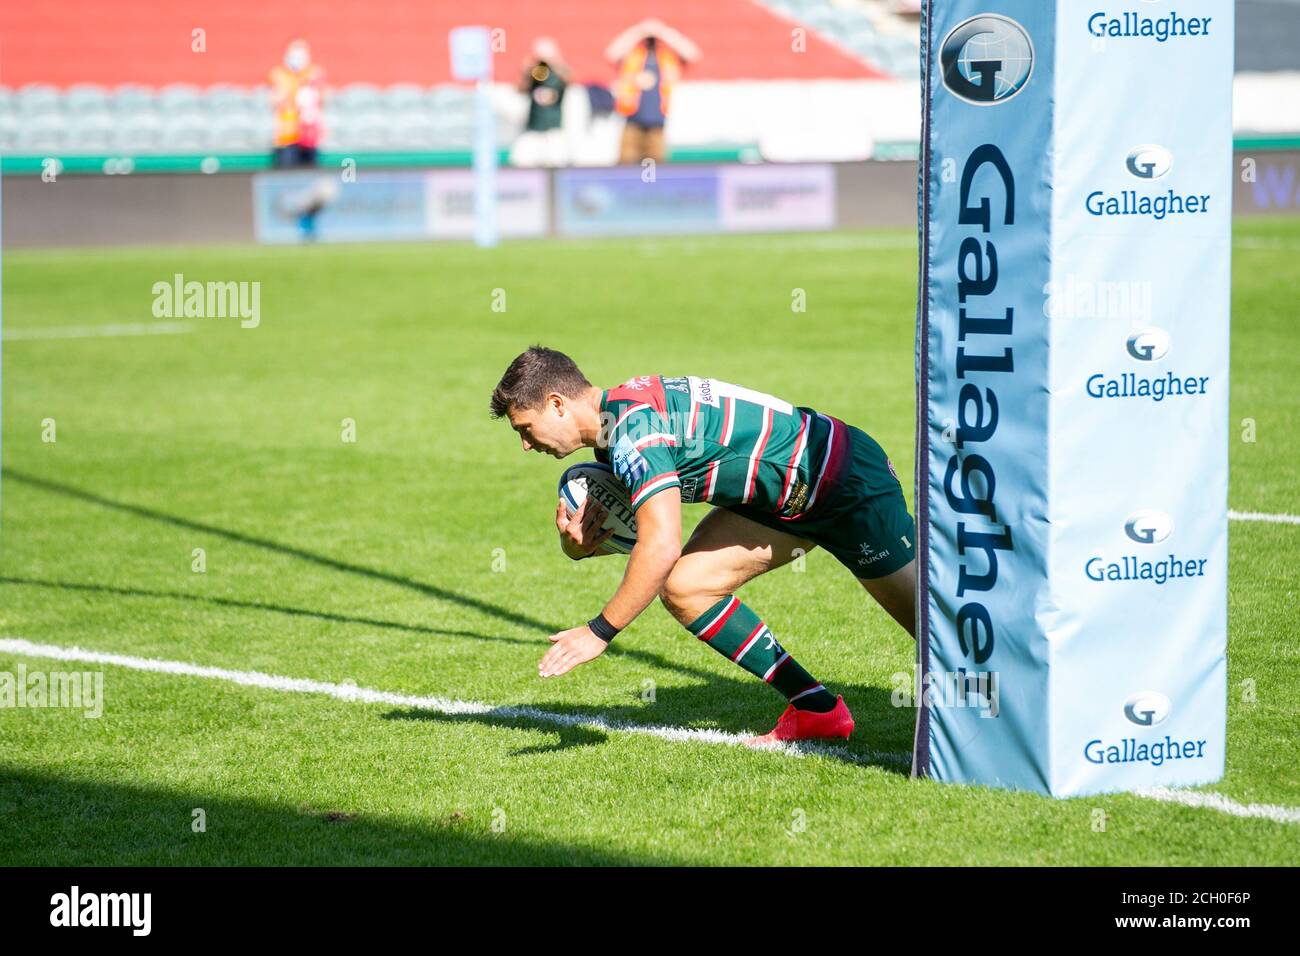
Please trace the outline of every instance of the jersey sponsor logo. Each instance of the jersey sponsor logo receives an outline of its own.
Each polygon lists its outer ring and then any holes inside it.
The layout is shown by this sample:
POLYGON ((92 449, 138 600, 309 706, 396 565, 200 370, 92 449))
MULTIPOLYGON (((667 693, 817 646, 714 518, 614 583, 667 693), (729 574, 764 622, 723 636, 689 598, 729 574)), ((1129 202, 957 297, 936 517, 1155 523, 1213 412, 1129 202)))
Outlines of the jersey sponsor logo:
POLYGON ((736 401, 742 401, 786 415, 792 415, 795 409, 790 403, 766 393, 759 392, 745 387, 712 379, 688 376, 693 401, 714 408, 719 408, 721 398, 730 398, 736 401))
POLYGON ((690 376, 688 380, 691 389, 692 401, 715 408, 719 407, 719 400, 713 386, 713 380, 690 376))
POLYGON ((785 510, 786 516, 792 516, 801 513, 807 504, 810 489, 808 483, 797 479, 792 486, 785 510))
POLYGON ((880 551, 876 551, 868 542, 861 543, 859 553, 862 555, 857 562, 859 566, 866 566, 872 564, 889 556, 891 552, 887 549, 880 551))
POLYGON ((690 389, 687 377, 664 377, 662 381, 665 389, 670 389, 679 392, 689 394, 690 389))
POLYGON ((692 503, 697 501, 698 485, 699 480, 698 477, 684 477, 680 479, 681 481, 681 500, 685 503, 692 503))
POLYGON ((619 438, 612 451, 611 458, 611 465, 615 473, 627 487, 632 488, 639 480, 647 475, 649 471, 649 464, 636 448, 629 436, 624 435, 619 438))
MULTIPOLYGON (((662 414, 666 411, 665 393, 657 376, 637 376, 606 392, 605 409, 620 402, 627 402, 634 406, 645 405, 662 414)), ((628 411, 626 408, 622 414, 626 415, 628 411)))

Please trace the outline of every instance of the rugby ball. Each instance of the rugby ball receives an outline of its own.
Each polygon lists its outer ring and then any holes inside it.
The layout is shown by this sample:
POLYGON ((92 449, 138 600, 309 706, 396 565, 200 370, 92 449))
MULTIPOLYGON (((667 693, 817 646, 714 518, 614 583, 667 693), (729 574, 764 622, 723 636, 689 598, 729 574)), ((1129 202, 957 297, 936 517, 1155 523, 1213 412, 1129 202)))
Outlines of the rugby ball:
POLYGON ((590 493, 607 509, 608 515, 602 528, 614 528, 614 533, 604 544, 619 553, 629 554, 636 542, 636 520, 627 491, 608 465, 594 461, 577 463, 564 471, 559 483, 559 494, 570 517, 576 513, 590 493))

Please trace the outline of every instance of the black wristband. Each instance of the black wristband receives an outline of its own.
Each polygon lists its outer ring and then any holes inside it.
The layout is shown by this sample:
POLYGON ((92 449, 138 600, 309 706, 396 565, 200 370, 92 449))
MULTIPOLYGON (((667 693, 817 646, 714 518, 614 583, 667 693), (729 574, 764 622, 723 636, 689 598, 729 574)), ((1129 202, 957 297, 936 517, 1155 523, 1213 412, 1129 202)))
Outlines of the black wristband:
POLYGON ((607 620, 603 612, 588 622, 587 626, 595 635, 608 643, 618 634, 620 629, 616 628, 607 620))

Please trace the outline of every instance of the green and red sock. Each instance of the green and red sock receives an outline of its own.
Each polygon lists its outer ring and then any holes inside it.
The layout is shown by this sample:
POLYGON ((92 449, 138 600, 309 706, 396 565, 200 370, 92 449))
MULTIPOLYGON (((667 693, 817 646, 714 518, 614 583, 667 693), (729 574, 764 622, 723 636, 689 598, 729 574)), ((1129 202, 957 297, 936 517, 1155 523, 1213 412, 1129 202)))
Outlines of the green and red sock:
POLYGON ((686 627, 692 634, 751 673, 770 684, 798 709, 824 713, 835 708, 837 698, 828 691, 784 650, 767 627, 750 608, 733 596, 728 596, 715 604, 686 627))

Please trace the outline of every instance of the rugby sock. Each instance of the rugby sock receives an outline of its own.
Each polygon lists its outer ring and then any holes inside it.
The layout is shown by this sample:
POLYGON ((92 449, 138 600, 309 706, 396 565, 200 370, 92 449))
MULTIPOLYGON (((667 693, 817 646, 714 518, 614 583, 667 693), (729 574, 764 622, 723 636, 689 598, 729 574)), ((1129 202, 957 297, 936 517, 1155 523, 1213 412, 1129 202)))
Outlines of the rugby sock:
POLYGON ((728 596, 711 607, 686 627, 692 634, 751 673, 770 684, 798 709, 824 713, 835 708, 836 698, 791 657, 776 641, 771 632, 752 610, 733 596, 728 596))

